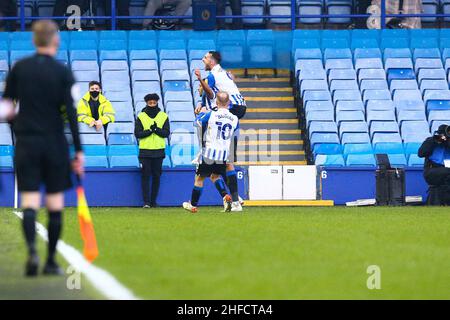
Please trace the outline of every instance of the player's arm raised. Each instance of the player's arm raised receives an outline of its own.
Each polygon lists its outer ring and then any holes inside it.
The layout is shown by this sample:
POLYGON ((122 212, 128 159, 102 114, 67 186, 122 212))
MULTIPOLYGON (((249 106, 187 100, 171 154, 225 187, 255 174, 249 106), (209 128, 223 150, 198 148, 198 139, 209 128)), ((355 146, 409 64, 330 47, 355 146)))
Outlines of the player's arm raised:
POLYGON ((200 82, 201 86, 207 95, 209 99, 214 99, 215 95, 213 90, 211 88, 201 76, 201 73, 199 69, 195 69, 195 74, 197 78, 200 82))

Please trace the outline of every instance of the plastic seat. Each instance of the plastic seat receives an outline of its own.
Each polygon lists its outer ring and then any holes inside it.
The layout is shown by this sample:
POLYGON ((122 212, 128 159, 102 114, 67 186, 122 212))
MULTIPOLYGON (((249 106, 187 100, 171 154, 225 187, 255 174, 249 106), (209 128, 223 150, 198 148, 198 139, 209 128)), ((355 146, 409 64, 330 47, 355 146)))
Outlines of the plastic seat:
POLYGON ((328 121, 311 121, 309 127, 309 133, 310 137, 313 133, 338 133, 338 129, 337 128, 336 123, 328 121))
POLYGON ((361 81, 365 79, 372 80, 378 79, 381 80, 386 80, 386 74, 384 70, 382 69, 360 69, 358 73, 358 79, 361 84, 361 81))
POLYGON ((347 157, 346 162, 346 166, 353 167, 375 167, 376 163, 375 158, 373 154, 349 154, 347 157))
POLYGON ((85 167, 90 168, 108 168, 109 166, 108 160, 106 156, 107 155, 99 155, 97 156, 85 156, 85 167))
POLYGON ((400 111, 399 111, 397 116, 398 122, 400 125, 405 121, 426 121, 426 116, 424 111, 404 110, 400 111))
POLYGON ((247 43, 248 67, 264 67, 268 68, 273 67, 274 59, 274 48, 275 42, 274 35, 272 30, 249 30, 247 34, 247 43))
POLYGON ((348 143, 371 143, 370 138, 368 133, 362 132, 343 132, 341 135, 341 141, 342 145, 344 145, 348 143))
POLYGON ((374 150, 375 150, 376 145, 381 143, 386 144, 396 144, 394 143, 402 144, 402 140, 399 134, 400 133, 384 132, 375 132, 372 139, 372 145, 374 146, 374 150))
POLYGON ((440 59, 420 58, 416 60, 415 64, 415 68, 416 72, 417 72, 422 69, 438 69, 443 68, 443 65, 441 59, 440 59))
POLYGON ((188 69, 187 61, 183 60, 163 60, 162 62, 161 60, 160 67, 161 73, 166 70, 183 70, 188 69))
POLYGON ((354 51, 354 59, 356 60, 361 59, 365 59, 376 58, 380 59, 382 58, 382 54, 378 46, 374 48, 355 48, 354 51))
POLYGON ((103 60, 101 64, 101 68, 102 72, 108 70, 124 71, 128 71, 129 69, 127 60, 114 60, 116 61, 110 60, 103 60))
POLYGON ((348 143, 343 146, 343 152, 344 158, 346 158, 351 154, 373 154, 373 149, 371 144, 369 143, 348 143))
POLYGON ((389 153, 388 156, 390 163, 392 167, 403 167, 407 166, 407 161, 404 154, 402 153, 395 154, 389 153))
MULTIPOLYGON (((422 49, 427 48, 437 48, 439 47, 438 40, 437 38, 429 37, 414 37, 412 38, 411 39, 411 48, 418 48, 422 49)), ((424 2, 427 1, 431 1, 429 0, 424 0, 424 2)), ((422 18, 425 19, 427 18, 422 18)))
POLYGON ((376 111, 390 111, 395 109, 394 102, 391 100, 377 100, 371 99, 366 101, 366 110, 369 111, 369 110, 376 111))
POLYGON ((325 61, 325 68, 327 71, 331 69, 353 69, 353 64, 351 59, 330 59, 325 61))
POLYGON ((317 48, 308 49, 304 49, 298 48, 300 49, 296 49, 294 55, 294 61, 301 60, 313 59, 316 60, 322 60, 322 54, 321 50, 317 48))
POLYGON ((336 112, 337 114, 342 111, 360 111, 364 113, 364 106, 362 102, 360 101, 338 101, 336 105, 336 112))
MULTIPOLYGON (((374 121, 380 122, 381 121, 385 122, 384 121, 388 122, 397 120, 395 114, 393 110, 385 110, 387 111, 381 110, 368 110, 367 115, 367 121, 369 124, 369 126, 371 126, 371 122, 374 121)), ((398 132, 398 128, 397 126, 397 130, 398 132)))
POLYGON ((329 59, 352 59, 352 52, 347 48, 340 49, 334 48, 328 48, 324 50, 323 58, 325 61, 329 59))
POLYGON ((339 139, 337 133, 315 133, 311 135, 310 143, 313 149, 313 154, 341 154, 341 147, 339 139))
POLYGON ((410 138, 419 134, 430 136, 430 132, 428 124, 425 118, 424 120, 416 121, 405 121, 401 123, 401 131, 404 141, 418 141, 422 142, 424 140, 414 140, 410 138))
POLYGON ((380 58, 360 58, 355 60, 355 70, 357 71, 361 69, 383 69, 383 64, 380 58))
POLYGON ((408 166, 413 167, 421 167, 421 169, 424 165, 424 158, 419 158, 417 154, 410 154, 408 160, 408 166))
POLYGON ((410 80, 392 80, 390 84, 390 91, 394 93, 396 89, 397 90, 417 90, 418 88, 416 80, 408 79, 410 80))
POLYGON ((108 135, 108 145, 134 145, 137 143, 134 134, 130 133, 112 133, 108 135))
POLYGON ((445 80, 439 80, 433 79, 435 80, 423 80, 420 84, 420 90, 423 95, 426 90, 447 90, 449 89, 449 85, 447 81, 445 80))
POLYGON ((239 67, 244 60, 244 49, 246 44, 245 33, 243 30, 220 30, 218 33, 217 46, 222 55, 222 59, 224 66, 229 67, 239 67))
POLYGON ((118 156, 110 156, 109 159, 110 167, 113 168, 139 168, 140 166, 139 160, 137 155, 120 155, 118 156))
POLYGON ((448 90, 430 90, 426 92, 425 93, 423 99, 425 103, 425 104, 428 108, 428 103, 431 101, 439 101, 450 100, 450 91, 448 90))
POLYGON ((411 79, 415 79, 415 75, 412 69, 390 69, 388 72, 388 82, 390 82, 395 79, 401 79, 399 80, 405 79, 403 80, 411 79))
POLYGON ((346 122, 350 121, 354 121, 358 122, 366 120, 365 119, 364 113, 361 111, 341 111, 336 114, 336 122, 339 124, 344 121, 346 122))
POLYGON ((80 134, 81 142, 84 145, 104 145, 105 143, 105 139, 103 135, 104 134, 95 134, 88 133, 84 134, 80 134))
POLYGON ((298 71, 301 71, 309 69, 310 70, 323 70, 323 65, 322 60, 312 59, 302 59, 296 61, 296 67, 295 65, 296 74, 298 74, 298 71))
POLYGON ((344 121, 340 123, 339 130, 340 135, 341 139, 343 135, 345 133, 368 133, 368 126, 366 122, 364 121, 344 121))
POLYGON ((334 112, 326 111, 310 111, 307 116, 307 124, 308 128, 309 126, 312 121, 328 121, 333 122, 334 120, 334 112))
POLYGON ((380 90, 368 90, 370 89, 363 91, 363 101, 366 102, 370 100, 391 100, 391 94, 389 90, 388 89, 380 90))
POLYGON ((71 40, 69 47, 70 52, 71 51, 76 50, 97 50, 97 42, 94 40, 71 40))
POLYGON ((317 154, 315 160, 315 164, 316 166, 335 167, 341 167, 345 166, 345 162, 343 156, 340 154, 317 154))
POLYGON ((351 47, 353 50, 360 49, 370 49, 374 48, 378 49, 379 47, 379 45, 377 39, 371 38, 353 38, 351 43, 351 47))
POLYGON ((336 90, 333 95, 333 100, 335 104, 339 101, 341 100, 350 101, 362 101, 360 91, 358 90, 336 90))
POLYGON ((99 72, 99 68, 98 64, 96 60, 78 60, 72 62, 71 67, 73 71, 94 71, 99 72))
POLYGON ((305 104, 305 112, 307 116, 309 112, 314 111, 328 111, 332 112, 335 110, 331 101, 307 101, 305 104))
POLYGON ((156 60, 158 59, 157 55, 156 50, 130 50, 129 53, 129 59, 130 61, 139 60, 156 60))
POLYGON ((189 74, 187 70, 164 70, 166 71, 162 72, 161 77, 163 83, 166 81, 186 81, 190 83, 190 78, 189 74))
POLYGON ((411 59, 409 58, 387 58, 385 64, 385 70, 394 69, 413 69, 413 65, 411 59))
POLYGON ((323 5, 322 1, 312 0, 298 0, 297 3, 298 13, 300 17, 299 20, 298 20, 300 23, 311 24, 321 23, 322 22, 321 18, 317 17, 318 18, 311 18, 301 17, 303 15, 318 15, 322 14, 323 5))
POLYGON ((301 82, 300 90, 301 96, 303 96, 305 91, 308 90, 320 91, 321 90, 328 91, 328 85, 326 81, 324 80, 305 80, 301 82))
POLYGON ((395 90, 394 94, 393 95, 393 99, 394 101, 401 100, 421 100, 421 96, 422 98, 420 91, 417 89, 413 90, 395 90))
POLYGON ((359 88, 357 82, 354 80, 333 80, 330 85, 330 90, 333 94, 335 90, 347 90, 345 89, 352 90, 359 90, 359 88))
POLYGON ((361 81, 360 85, 360 89, 363 94, 365 90, 388 90, 387 82, 385 80, 377 79, 365 79, 361 81))
POLYGON ((331 95, 329 91, 318 91, 306 90, 303 97, 303 101, 306 103, 309 101, 331 101, 331 95))
POLYGON ((446 80, 446 76, 445 71, 444 69, 420 69, 418 73, 418 80, 420 84, 423 80, 446 80))
POLYGON ((356 72, 352 69, 333 69, 329 71, 329 80, 330 84, 333 80, 356 80, 356 72))
POLYGON ((14 159, 13 161, 14 153, 14 147, 12 146, 6 145, 0 145, 0 168, 13 168, 14 164, 14 159))
POLYGON ((326 50, 327 48, 338 49, 344 49, 349 48, 349 42, 347 39, 343 38, 324 38, 322 35, 322 49, 326 50))
POLYGON ((380 48, 384 49, 389 48, 409 48, 409 39, 407 38, 393 38, 395 37, 390 38, 386 38, 382 37, 380 44, 380 48))

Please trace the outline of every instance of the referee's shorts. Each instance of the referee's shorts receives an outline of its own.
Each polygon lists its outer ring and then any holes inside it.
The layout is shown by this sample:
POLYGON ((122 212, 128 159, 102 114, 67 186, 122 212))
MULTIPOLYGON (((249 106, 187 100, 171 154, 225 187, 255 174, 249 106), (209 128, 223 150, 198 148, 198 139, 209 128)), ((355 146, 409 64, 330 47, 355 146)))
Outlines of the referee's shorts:
POLYGON ((70 161, 68 145, 64 135, 38 136, 18 136, 16 140, 15 157, 15 164, 18 186, 18 190, 22 192, 35 192, 40 190, 41 185, 44 185, 47 194, 59 193, 72 187, 70 161))

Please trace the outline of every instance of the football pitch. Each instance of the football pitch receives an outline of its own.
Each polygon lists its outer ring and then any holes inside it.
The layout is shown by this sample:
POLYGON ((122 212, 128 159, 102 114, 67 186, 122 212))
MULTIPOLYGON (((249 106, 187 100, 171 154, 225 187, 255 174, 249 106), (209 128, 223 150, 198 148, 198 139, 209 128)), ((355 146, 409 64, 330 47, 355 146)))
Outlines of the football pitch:
MULTIPOLYGON (((404 207, 400 208, 372 207, 348 208, 342 207, 312 208, 296 207, 274 208, 247 207, 242 214, 221 213, 219 207, 201 207, 198 214, 190 214, 179 208, 144 209, 124 208, 91 208, 100 254, 94 265, 107 271, 138 297, 144 299, 450 299, 450 209, 442 207, 404 207), (369 266, 376 266, 380 289, 368 289, 375 275, 369 266)), ((67 290, 64 278, 50 278, 24 279, 22 275, 25 252, 19 220, 10 209, 2 208, 0 212, 0 298, 18 298, 97 299, 102 297, 84 277, 81 290, 67 290)), ((75 209, 66 209, 63 240, 78 249, 82 249, 75 209)), ((42 261, 45 256, 45 243, 39 238, 42 261)), ((41 211, 39 219, 46 226, 46 213, 41 211)), ((66 268, 63 258, 59 258, 66 268)))

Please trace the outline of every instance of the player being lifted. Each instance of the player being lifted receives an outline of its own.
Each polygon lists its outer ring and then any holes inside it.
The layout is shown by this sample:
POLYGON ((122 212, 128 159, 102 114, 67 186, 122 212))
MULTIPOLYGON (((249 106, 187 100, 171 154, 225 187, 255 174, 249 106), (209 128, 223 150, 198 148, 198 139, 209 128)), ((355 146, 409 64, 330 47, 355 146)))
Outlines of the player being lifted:
MULTIPOLYGON (((227 93, 230 98, 229 109, 232 114, 236 115, 239 120, 246 114, 246 104, 244 99, 232 78, 231 74, 220 66, 221 56, 219 52, 211 51, 204 55, 202 60, 205 66, 205 71, 210 71, 206 79, 201 78, 200 70, 195 70, 195 73, 200 83, 203 93, 204 103, 196 108, 196 114, 203 110, 212 110, 216 107, 215 102, 217 92, 221 91, 227 93)), ((226 172, 227 182, 233 201, 233 211, 243 211, 238 194, 237 175, 233 164, 236 160, 237 156, 238 130, 234 135, 230 160, 227 164, 226 172)))
POLYGON ((230 156, 231 145, 235 131, 238 127, 238 118, 229 111, 229 104, 230 102, 228 94, 224 92, 217 92, 217 110, 200 113, 195 122, 195 125, 201 127, 204 134, 202 149, 199 163, 197 167, 194 185, 190 202, 183 202, 183 208, 193 213, 197 212, 197 207, 203 188, 205 178, 209 177, 214 183, 219 192, 224 199, 225 207, 225 211, 241 211, 236 206, 232 206, 231 197, 227 194, 224 181, 220 177, 225 174, 227 162, 230 156))

